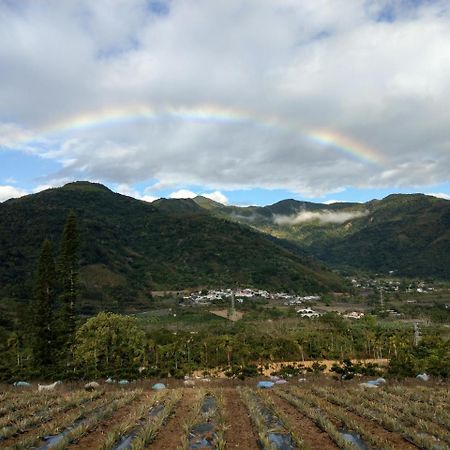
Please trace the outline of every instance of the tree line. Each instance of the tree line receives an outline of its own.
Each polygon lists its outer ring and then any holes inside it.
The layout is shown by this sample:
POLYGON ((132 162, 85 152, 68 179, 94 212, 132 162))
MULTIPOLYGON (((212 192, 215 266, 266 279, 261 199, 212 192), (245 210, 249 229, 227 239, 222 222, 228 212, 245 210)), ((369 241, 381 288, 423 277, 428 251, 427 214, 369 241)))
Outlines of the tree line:
MULTIPOLYGON (((29 376, 42 378, 56 376, 65 377, 74 369, 72 352, 77 321, 76 304, 78 293, 79 246, 80 240, 75 214, 72 210, 68 215, 62 234, 58 259, 55 260, 52 242, 46 238, 42 245, 36 271, 30 303, 23 308, 17 330, 7 337, 6 348, 0 348, 4 356, 15 356, 15 371, 21 372, 29 376)), ((0 365, 0 374, 1 378, 7 378, 12 369, 10 366, 0 365)))

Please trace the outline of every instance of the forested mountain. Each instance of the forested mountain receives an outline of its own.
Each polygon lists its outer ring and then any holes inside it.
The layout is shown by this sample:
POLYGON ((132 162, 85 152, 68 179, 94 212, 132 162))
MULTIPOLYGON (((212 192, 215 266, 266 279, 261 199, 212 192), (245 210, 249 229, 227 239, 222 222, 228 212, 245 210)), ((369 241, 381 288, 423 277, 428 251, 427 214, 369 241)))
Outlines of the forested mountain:
MULTIPOLYGON (((393 194, 381 200, 375 200, 365 203, 335 203, 330 205, 289 200, 284 200, 273 205, 262 207, 209 206, 208 210, 220 217, 227 217, 235 221, 246 224, 278 238, 286 239, 298 245, 306 252, 334 267, 345 267, 382 272, 394 270, 398 275, 415 276, 450 277, 450 201, 422 194, 393 194)), ((195 200, 199 206, 204 203, 204 199, 195 200)))
POLYGON ((101 308, 121 310, 148 305, 152 290, 176 290, 189 287, 224 286, 254 286, 275 290, 288 290, 309 293, 343 289, 341 278, 296 252, 296 248, 250 228, 210 214, 191 200, 160 200, 152 204, 112 192, 103 185, 85 182, 74 182, 61 188, 51 189, 0 204, 0 298, 3 305, 13 300, 26 301, 30 296, 39 252, 43 241, 47 238, 52 242, 54 255, 58 257, 61 235, 69 210, 75 211, 81 239, 80 280, 84 310, 87 314, 101 308))

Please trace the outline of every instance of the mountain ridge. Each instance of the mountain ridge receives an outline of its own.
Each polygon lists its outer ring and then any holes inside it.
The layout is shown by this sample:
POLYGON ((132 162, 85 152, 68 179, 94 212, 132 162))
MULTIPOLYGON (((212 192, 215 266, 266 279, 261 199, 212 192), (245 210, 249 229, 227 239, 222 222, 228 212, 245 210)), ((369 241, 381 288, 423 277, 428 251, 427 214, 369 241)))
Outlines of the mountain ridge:
POLYGON ((65 219, 70 210, 75 210, 81 234, 80 276, 83 296, 86 300, 84 312, 91 313, 99 304, 117 310, 148 305, 153 290, 173 290, 203 286, 253 286, 277 290, 286 290, 310 293, 344 289, 342 280, 299 252, 293 252, 291 245, 224 218, 213 216, 192 201, 166 200, 150 203, 116 193, 101 185, 78 182, 4 202, 0 207, 0 259, 6 263, 0 267, 0 298, 26 301, 30 296, 34 271, 42 241, 47 238, 53 242, 54 253, 57 254, 65 219))
POLYGON ((440 278, 450 278, 450 201, 421 193, 413 194, 392 194, 380 200, 376 199, 363 203, 334 203, 330 205, 289 199, 278 202, 272 205, 247 207, 227 206, 210 210, 214 215, 227 218, 296 244, 305 252, 336 268, 346 268, 386 272, 393 270, 403 276, 436 276, 440 278))

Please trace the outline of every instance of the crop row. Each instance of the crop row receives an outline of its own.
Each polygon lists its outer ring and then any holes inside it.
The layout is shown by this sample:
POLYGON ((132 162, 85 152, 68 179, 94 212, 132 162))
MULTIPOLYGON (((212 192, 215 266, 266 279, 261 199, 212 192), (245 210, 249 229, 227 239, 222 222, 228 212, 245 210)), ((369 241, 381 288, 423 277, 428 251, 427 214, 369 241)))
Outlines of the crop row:
POLYGON ((285 415, 279 411, 267 394, 259 394, 250 388, 247 387, 239 389, 240 395, 250 414, 250 417, 258 435, 260 443, 265 450, 270 450, 274 448, 274 444, 278 442, 283 444, 283 448, 306 448, 303 441, 295 429, 291 427, 285 415))
POLYGON ((406 400, 410 402, 413 402, 423 407, 436 408, 442 409, 450 412, 450 388, 422 388, 418 387, 410 388, 399 385, 392 386, 385 386, 384 391, 402 399, 402 401, 406 400))
POLYGON ((54 445, 50 447, 53 450, 64 450, 71 442, 76 441, 89 432, 101 421, 110 417, 119 409, 128 404, 137 398, 142 394, 142 390, 125 391, 119 398, 112 401, 105 406, 97 409, 93 411, 82 420, 78 419, 77 420, 74 425, 70 425, 66 422, 63 428, 67 429, 62 433, 63 437, 54 445))
POLYGON ((224 435, 225 425, 223 412, 224 410, 224 402, 222 394, 218 392, 214 395, 203 389, 199 389, 195 394, 194 401, 194 406, 190 413, 186 418, 182 426, 183 432, 181 439, 181 444, 176 448, 181 449, 188 449, 192 446, 196 449, 200 442, 207 441, 209 445, 218 450, 225 450, 225 444, 224 435))
POLYGON ((390 407, 374 400, 368 399, 361 395, 359 390, 357 402, 354 393, 350 394, 347 390, 343 390, 336 392, 330 389, 318 388, 312 388, 313 393, 360 416, 370 420, 374 420, 388 430, 405 434, 411 442, 420 447, 427 449, 434 449, 437 443, 437 438, 428 433, 425 425, 418 420, 415 426, 411 426, 402 421, 402 417, 399 416, 397 411, 390 407))
POLYGON ((378 402, 391 408, 396 411, 400 418, 408 425, 412 426, 419 421, 423 423, 427 430, 437 436, 444 435, 449 435, 450 429, 450 414, 442 408, 442 405, 429 406, 429 404, 413 402, 379 389, 377 392, 367 391, 360 393, 360 395, 372 401, 378 402))
MULTIPOLYGON (((385 450, 394 450, 393 445, 383 438, 373 433, 365 427, 349 416, 348 412, 333 404, 321 401, 315 396, 298 388, 289 388, 289 393, 312 408, 315 409, 337 421, 345 428, 360 435, 364 440, 375 448, 381 448, 385 450)), ((283 396, 282 392, 280 395, 283 396)))
POLYGON ((92 412, 107 405, 107 404, 120 396, 116 393, 109 393, 105 395, 101 395, 101 393, 95 393, 92 398, 76 405, 68 405, 62 413, 58 414, 56 413, 50 416, 47 416, 45 421, 38 420, 20 431, 22 433, 26 432, 24 436, 15 440, 14 448, 19 449, 29 448, 34 446, 40 442, 46 436, 52 436, 58 434, 63 429, 82 419, 92 412))
POLYGON ((63 413, 86 402, 90 402, 93 400, 102 396, 104 392, 98 392, 87 396, 82 390, 80 394, 77 393, 65 399, 62 403, 47 409, 42 409, 34 415, 17 418, 16 421, 5 426, 0 429, 0 441, 2 440, 23 432, 31 428, 49 421, 54 416, 57 414, 63 413))
POLYGON ((68 393, 50 396, 43 395, 39 398, 30 400, 28 404, 23 404, 19 407, 11 409, 7 414, 0 418, 0 429, 4 429, 6 427, 19 424, 31 417, 39 417, 41 411, 52 412, 68 405, 75 405, 79 402, 83 402, 91 398, 92 394, 82 391, 78 391, 73 393, 68 393))
POLYGON ((104 439, 99 445, 100 450, 109 450, 115 447, 120 441, 129 440, 133 450, 142 450, 151 442, 172 413, 182 394, 180 390, 174 390, 169 393, 167 391, 159 392, 148 397, 145 402, 134 410, 123 420, 109 430, 104 439))
POLYGON ((53 391, 44 393, 32 392, 21 393, 21 395, 14 395, 4 399, 0 406, 0 417, 16 412, 22 409, 28 408, 38 403, 42 403, 49 402, 54 399, 58 398, 62 394, 53 391))
POLYGON ((355 445, 345 439, 336 427, 323 411, 318 408, 312 406, 298 397, 297 397, 286 391, 280 390, 277 394, 293 406, 304 415, 314 422, 322 431, 326 432, 334 443, 340 448, 346 450, 356 450, 357 448, 355 445))

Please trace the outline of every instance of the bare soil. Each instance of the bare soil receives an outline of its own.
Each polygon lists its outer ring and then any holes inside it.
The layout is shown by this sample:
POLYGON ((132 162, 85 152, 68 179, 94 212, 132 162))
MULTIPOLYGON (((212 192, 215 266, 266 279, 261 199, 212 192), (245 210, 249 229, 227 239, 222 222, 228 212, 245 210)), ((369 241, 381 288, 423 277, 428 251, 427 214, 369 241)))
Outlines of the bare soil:
POLYGON ((281 398, 272 391, 268 394, 278 409, 286 416, 290 426, 297 431, 299 435, 304 442, 307 448, 314 450, 329 450, 338 448, 330 438, 327 433, 322 431, 319 427, 316 426, 312 420, 302 414, 294 407, 281 398))
MULTIPOLYGON (((352 412, 345 410, 345 414, 363 428, 370 433, 378 436, 393 444, 394 448, 400 450, 404 449, 408 450, 412 450, 417 448, 416 446, 406 441, 399 433, 391 432, 387 430, 377 423, 373 421, 363 418, 352 412)), ((335 406, 326 400, 317 398, 319 404, 328 404, 335 406)))
POLYGON ((224 414, 226 423, 225 438, 227 449, 258 450, 257 441, 258 437, 252 425, 250 417, 247 409, 243 403, 238 392, 235 388, 225 388, 223 391, 225 403, 225 412, 224 414))
MULTIPOLYGON (((273 371, 278 371, 284 367, 291 366, 296 366, 294 367, 303 366, 306 368, 311 367, 316 361, 287 361, 283 362, 276 362, 269 364, 268 368, 263 368, 262 374, 265 376, 269 376, 273 371)), ((351 360, 355 364, 361 362, 365 364, 372 363, 378 364, 380 366, 387 366, 390 360, 386 359, 365 359, 363 360, 351 360)), ((319 363, 327 366, 323 373, 327 374, 331 373, 330 370, 334 363, 339 364, 342 362, 338 360, 320 360, 319 363)))
POLYGON ((131 417, 133 410, 148 401, 150 395, 141 395, 129 404, 124 406, 116 411, 113 416, 100 422, 90 433, 83 437, 75 443, 71 444, 68 448, 74 450, 83 450, 100 448, 103 441, 108 432, 112 431, 112 428, 131 417))
POLYGON ((229 314, 229 310, 225 309, 221 310, 211 310, 209 311, 210 313, 215 315, 229 320, 233 322, 235 322, 243 318, 244 314, 243 313, 239 311, 234 311, 236 312, 232 315, 229 314))
POLYGON ((173 415, 169 420, 165 427, 157 434, 156 439, 146 448, 154 450, 169 450, 176 449, 181 443, 182 433, 184 433, 183 426, 185 420, 190 414, 194 406, 193 398, 195 393, 194 390, 185 389, 182 398, 178 404, 173 415))

